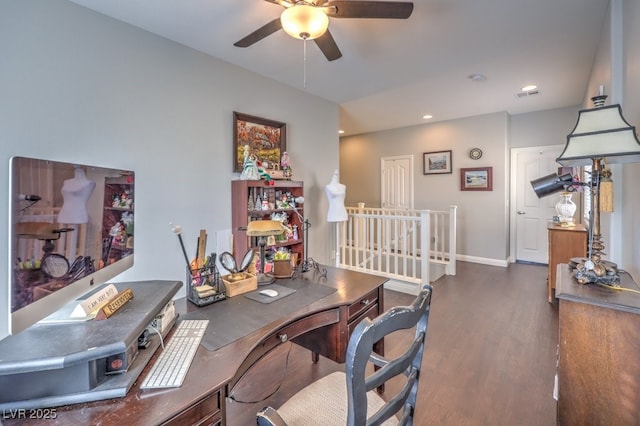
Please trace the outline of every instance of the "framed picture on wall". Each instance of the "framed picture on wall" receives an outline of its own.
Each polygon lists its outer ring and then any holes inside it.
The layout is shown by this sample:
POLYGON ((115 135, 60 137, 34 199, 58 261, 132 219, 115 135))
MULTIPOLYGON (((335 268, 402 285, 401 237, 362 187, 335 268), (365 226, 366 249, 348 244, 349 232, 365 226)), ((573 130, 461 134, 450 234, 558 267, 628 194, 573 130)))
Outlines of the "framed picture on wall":
POLYGON ((261 163, 280 164, 281 156, 286 150, 286 124, 281 122, 266 119, 233 111, 233 133, 234 143, 233 152, 234 160, 233 172, 242 172, 244 159, 244 147, 248 146, 251 154, 261 163))
POLYGON ((492 191, 492 167, 480 167, 476 168, 460 168, 461 191, 492 191))
POLYGON ((443 174, 452 173, 452 151, 450 150, 445 151, 427 152, 423 153, 423 175, 434 174, 443 174))

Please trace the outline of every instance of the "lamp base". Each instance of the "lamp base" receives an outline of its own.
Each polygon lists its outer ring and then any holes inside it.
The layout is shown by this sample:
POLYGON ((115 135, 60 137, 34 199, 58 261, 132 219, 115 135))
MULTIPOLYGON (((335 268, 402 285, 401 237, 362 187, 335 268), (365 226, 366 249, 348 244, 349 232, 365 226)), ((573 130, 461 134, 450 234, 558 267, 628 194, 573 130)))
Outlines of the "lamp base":
POLYGON ((261 286, 271 284, 275 281, 275 277, 269 274, 262 273, 258 273, 257 278, 257 282, 258 286, 261 286))
POLYGON ((572 277, 580 284, 601 284, 613 287, 620 287, 620 278, 618 271, 617 264, 599 259, 596 255, 591 258, 572 258, 569 264, 572 270, 572 277))

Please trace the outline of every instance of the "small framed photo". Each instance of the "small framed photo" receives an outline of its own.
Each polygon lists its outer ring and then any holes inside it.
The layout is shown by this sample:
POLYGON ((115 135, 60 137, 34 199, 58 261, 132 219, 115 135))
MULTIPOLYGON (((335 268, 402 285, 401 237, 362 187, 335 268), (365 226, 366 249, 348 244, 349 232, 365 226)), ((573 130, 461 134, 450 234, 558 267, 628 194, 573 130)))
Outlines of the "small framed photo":
POLYGON ((492 167, 480 167, 476 168, 460 168, 461 191, 492 191, 492 167))
POLYGON ((451 149, 446 151, 427 152, 423 153, 423 175, 434 174, 443 174, 452 173, 452 153, 451 149))
POLYGON ((286 124, 281 122, 266 119, 233 111, 233 129, 234 145, 233 149, 234 161, 233 172, 242 172, 244 159, 244 149, 245 145, 249 146, 250 153, 261 163, 266 162, 270 164, 280 164, 282 154, 286 151, 286 124))

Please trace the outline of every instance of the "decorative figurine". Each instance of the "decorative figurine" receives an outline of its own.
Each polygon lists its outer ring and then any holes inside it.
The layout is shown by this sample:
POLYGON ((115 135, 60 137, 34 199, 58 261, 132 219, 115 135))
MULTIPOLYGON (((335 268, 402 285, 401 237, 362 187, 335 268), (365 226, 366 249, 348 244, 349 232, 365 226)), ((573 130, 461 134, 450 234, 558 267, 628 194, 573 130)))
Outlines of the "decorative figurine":
POLYGON ((240 178, 243 180, 260 180, 260 176, 256 162, 255 157, 251 155, 249 145, 244 145, 244 155, 243 170, 240 178))
POLYGON ((109 235, 113 237, 117 236, 120 230, 121 224, 120 222, 116 222, 110 229, 109 235))
POLYGON ((286 178, 291 178, 292 174, 292 169, 291 169, 289 156, 287 150, 282 153, 281 161, 280 165, 283 172, 283 177, 286 178))
POLYGON ((134 226, 134 217, 133 213, 126 211, 122 213, 121 217, 121 221, 124 226, 127 235, 131 235, 133 234, 134 226))
POLYGON ((280 165, 283 170, 289 168, 290 166, 290 161, 289 156, 287 151, 284 151, 281 158, 281 162, 280 165))

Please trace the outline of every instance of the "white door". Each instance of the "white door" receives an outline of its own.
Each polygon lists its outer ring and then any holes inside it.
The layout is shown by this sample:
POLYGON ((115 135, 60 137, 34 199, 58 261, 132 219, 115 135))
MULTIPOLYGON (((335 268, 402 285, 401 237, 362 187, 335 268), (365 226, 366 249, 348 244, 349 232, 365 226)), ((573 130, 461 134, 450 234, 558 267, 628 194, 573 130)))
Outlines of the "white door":
POLYGON ((381 160, 381 207, 391 209, 413 209, 414 204, 413 195, 413 155, 404 156, 384 157, 381 160))
MULTIPOLYGON (((557 195, 550 195, 539 199, 532 188, 531 181, 558 171, 559 165, 555 160, 562 152, 563 146, 543 146, 545 147, 524 148, 512 150, 512 182, 516 182, 512 190, 512 224, 515 224, 515 243, 516 251, 515 256, 517 261, 548 264, 548 243, 547 226, 556 213, 554 206, 559 199, 557 195)), ((512 239, 511 247, 515 246, 512 239)))

